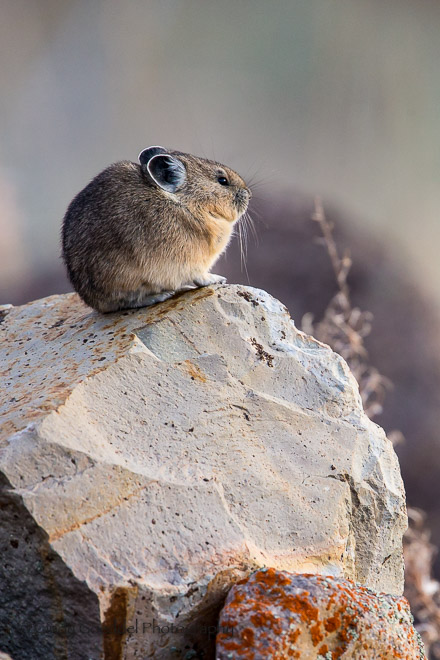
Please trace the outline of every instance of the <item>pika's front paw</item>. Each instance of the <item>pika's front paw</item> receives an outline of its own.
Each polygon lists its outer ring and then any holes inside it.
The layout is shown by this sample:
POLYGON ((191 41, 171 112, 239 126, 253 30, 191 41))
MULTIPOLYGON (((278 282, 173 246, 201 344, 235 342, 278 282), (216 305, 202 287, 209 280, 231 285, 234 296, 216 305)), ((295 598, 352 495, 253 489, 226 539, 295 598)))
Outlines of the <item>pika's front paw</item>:
POLYGON ((163 291, 159 293, 146 296, 139 300, 137 307, 147 307, 164 301, 175 295, 176 291, 170 290, 172 291, 163 291))
POLYGON ((227 281, 225 277, 215 274, 207 273, 193 280, 195 285, 199 287, 225 283, 227 281))

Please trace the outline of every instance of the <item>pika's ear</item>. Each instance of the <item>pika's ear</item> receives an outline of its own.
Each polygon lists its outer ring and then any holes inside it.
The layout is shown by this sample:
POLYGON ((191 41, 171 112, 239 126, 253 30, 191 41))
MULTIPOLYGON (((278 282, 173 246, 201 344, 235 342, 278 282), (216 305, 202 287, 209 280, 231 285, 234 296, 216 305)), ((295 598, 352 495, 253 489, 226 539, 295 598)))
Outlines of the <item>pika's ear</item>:
POLYGON ((175 192, 183 185, 186 179, 186 172, 185 167, 182 162, 175 157, 168 154, 161 154, 155 155, 147 162, 147 171, 151 178, 159 187, 168 192, 175 192))
POLYGON ((160 146, 151 146, 141 151, 138 157, 140 163, 142 167, 146 166, 148 162, 154 155, 167 153, 166 149, 160 146))

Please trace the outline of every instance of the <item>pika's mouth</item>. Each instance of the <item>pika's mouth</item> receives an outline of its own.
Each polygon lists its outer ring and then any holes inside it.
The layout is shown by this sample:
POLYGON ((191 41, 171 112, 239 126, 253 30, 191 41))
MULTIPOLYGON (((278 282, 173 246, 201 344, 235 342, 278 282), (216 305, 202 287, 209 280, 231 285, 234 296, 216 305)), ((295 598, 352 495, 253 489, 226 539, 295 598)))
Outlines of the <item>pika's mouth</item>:
POLYGON ((251 196, 251 191, 245 188, 240 188, 235 194, 234 203, 238 210, 241 216, 247 209, 251 196))

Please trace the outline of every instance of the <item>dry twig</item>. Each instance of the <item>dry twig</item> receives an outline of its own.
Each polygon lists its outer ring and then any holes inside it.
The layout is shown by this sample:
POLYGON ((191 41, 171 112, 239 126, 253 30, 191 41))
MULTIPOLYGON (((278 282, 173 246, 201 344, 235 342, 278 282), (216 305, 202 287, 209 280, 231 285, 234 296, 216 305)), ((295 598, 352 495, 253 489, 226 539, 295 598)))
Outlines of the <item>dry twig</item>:
POLYGON ((317 198, 312 219, 319 224, 322 235, 322 241, 328 251, 338 288, 338 292, 331 300, 325 312, 322 320, 314 325, 312 315, 306 314, 302 321, 302 329, 306 332, 313 335, 321 341, 328 344, 346 360, 359 384, 360 391, 366 414, 371 418, 376 416, 382 412, 382 408, 387 389, 391 386, 390 381, 380 374, 378 370, 368 364, 368 354, 364 344, 364 340, 371 330, 372 314, 352 306, 349 287, 347 281, 352 262, 348 252, 341 256, 333 236, 333 227, 326 217, 321 202, 317 198))
POLYGON ((432 660, 440 660, 440 585, 432 576, 432 565, 438 549, 430 543, 430 533, 425 524, 426 514, 419 509, 408 508, 409 527, 404 537, 405 579, 405 595, 410 603, 411 610, 415 618, 416 627, 424 642, 427 656, 432 660))

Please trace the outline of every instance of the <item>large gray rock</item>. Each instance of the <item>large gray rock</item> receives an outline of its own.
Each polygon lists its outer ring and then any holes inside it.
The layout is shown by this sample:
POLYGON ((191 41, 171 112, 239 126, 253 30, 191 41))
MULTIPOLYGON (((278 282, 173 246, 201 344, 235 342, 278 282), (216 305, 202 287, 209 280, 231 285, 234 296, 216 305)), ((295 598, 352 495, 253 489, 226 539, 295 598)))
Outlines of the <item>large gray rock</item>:
POLYGON ((344 361, 330 349, 295 329, 285 307, 264 292, 239 286, 223 286, 190 292, 152 308, 104 316, 83 305, 75 294, 56 296, 4 311, 1 321, 2 424, 0 466, 3 476, 0 511, 2 560, 0 622, 2 647, 17 660, 45 658, 189 658, 202 649, 212 654, 217 614, 229 586, 252 569, 266 565, 285 570, 349 577, 373 589, 401 594, 403 583, 401 535, 406 526, 405 500, 397 459, 382 430, 364 415, 357 386, 344 361))

